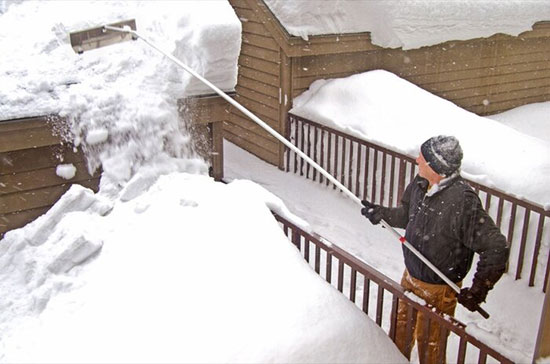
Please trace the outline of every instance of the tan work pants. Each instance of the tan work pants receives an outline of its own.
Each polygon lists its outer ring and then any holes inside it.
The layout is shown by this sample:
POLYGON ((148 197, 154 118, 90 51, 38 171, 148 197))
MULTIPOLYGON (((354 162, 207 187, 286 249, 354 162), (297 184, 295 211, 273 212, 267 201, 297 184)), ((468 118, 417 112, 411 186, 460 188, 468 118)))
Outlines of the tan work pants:
MULTIPOLYGON (((419 360, 421 364, 428 364, 445 363, 445 353, 439 353, 444 348, 440 348, 441 333, 439 324, 431 322, 428 331, 427 342, 420 339, 425 336, 426 326, 426 319, 422 313, 418 312, 416 320, 416 324, 413 328, 413 334, 412 341, 407 343, 406 333, 407 321, 407 306, 400 301, 398 308, 397 319, 396 338, 395 342, 401 352, 406 356, 410 358, 411 350, 416 339, 417 343, 419 360)), ((421 281, 410 276, 409 272, 405 269, 401 282, 402 287, 406 290, 412 292, 423 299, 429 304, 437 308, 442 312, 452 316, 454 314, 457 303, 456 293, 452 288, 447 285, 432 284, 421 281)))

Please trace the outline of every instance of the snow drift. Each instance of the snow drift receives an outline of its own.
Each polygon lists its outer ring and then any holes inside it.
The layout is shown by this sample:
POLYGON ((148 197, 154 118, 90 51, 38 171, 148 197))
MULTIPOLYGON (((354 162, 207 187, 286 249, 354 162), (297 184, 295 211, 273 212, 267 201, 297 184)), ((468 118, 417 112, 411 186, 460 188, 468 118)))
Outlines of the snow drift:
POLYGON ((542 205, 550 206, 550 196, 547 186, 547 177, 550 173, 550 142, 527 135, 491 119, 485 118, 465 110, 446 100, 432 94, 409 82, 387 71, 376 70, 340 79, 320 80, 313 83, 308 90, 296 98, 291 112, 295 114, 409 155, 416 157, 423 142, 434 135, 453 135, 458 138, 464 151, 462 171, 465 176, 488 186, 492 186, 542 205))

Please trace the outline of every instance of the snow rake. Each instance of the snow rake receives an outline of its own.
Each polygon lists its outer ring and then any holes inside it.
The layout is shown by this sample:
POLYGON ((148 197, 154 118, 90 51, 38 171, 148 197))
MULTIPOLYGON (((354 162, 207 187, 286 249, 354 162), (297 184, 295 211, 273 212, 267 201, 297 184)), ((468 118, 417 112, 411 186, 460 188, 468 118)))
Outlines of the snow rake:
MULTIPOLYGON (((363 207, 360 199, 329 173, 297 147, 262 120, 209 81, 169 53, 161 49, 146 38, 137 33, 135 19, 110 24, 73 33, 70 34, 71 45, 75 51, 80 54, 86 51, 129 40, 135 40, 140 39, 148 45, 175 63, 203 83, 265 130, 308 163, 360 206, 363 207)), ((451 280, 413 246, 398 232, 384 220, 381 220, 381 225, 393 234, 398 240, 402 244, 438 275, 441 279, 451 287, 456 293, 460 293, 460 287, 451 280)), ((489 314, 482 308, 478 305, 477 310, 485 319, 489 318, 489 314)))

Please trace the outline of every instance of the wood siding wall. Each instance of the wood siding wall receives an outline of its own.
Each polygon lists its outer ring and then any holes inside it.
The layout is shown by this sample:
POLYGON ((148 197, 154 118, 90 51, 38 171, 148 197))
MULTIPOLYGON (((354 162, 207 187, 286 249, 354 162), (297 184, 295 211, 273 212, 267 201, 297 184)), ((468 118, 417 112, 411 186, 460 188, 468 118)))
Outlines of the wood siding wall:
MULTIPOLYGON (((235 100, 260 118, 276 131, 281 132, 280 108, 281 68, 281 51, 279 45, 257 15, 257 9, 253 10, 246 0, 230 0, 237 15, 242 20, 242 39, 241 52, 238 62, 239 69, 235 100)), ((232 106, 228 122, 224 124, 224 138, 256 155, 267 162, 278 165, 281 159, 279 143, 263 129, 232 106)))
POLYGON ((405 51, 401 49, 382 49, 370 51, 300 57, 292 58, 294 74, 292 96, 296 97, 308 88, 311 83, 318 79, 337 78, 376 69, 385 69, 427 90, 479 115, 485 115, 497 113, 525 104, 550 100, 550 22, 536 24, 533 31, 527 32, 517 37, 498 35, 487 38, 464 41, 454 41, 434 46, 405 51))
POLYGON ((97 191, 99 183, 99 171, 92 176, 88 173, 83 153, 73 151, 73 146, 66 143, 62 143, 60 138, 52 133, 52 126, 46 117, 38 117, 6 121, 0 121, 0 238, 9 230, 23 226, 44 213, 67 191, 71 184, 77 183, 97 191), (76 175, 71 180, 66 180, 56 175, 56 167, 61 164, 73 164, 76 168, 76 175))
MULTIPOLYGON (((514 37, 500 34, 487 38, 448 42, 434 46, 411 50, 381 48, 372 44, 368 33, 310 37, 309 41, 289 35, 261 0, 229 0, 243 25, 242 47, 239 63, 239 73, 235 99, 279 132, 284 133, 287 112, 291 107, 292 99, 308 89, 312 82, 318 79, 338 78, 377 69, 385 69, 427 90, 479 115, 494 114, 529 103, 550 101, 550 22, 541 22, 534 25, 533 30, 514 37)), ((281 145, 260 127, 236 110, 232 110, 228 121, 223 128, 225 138, 263 159, 282 168, 283 162, 281 145)))

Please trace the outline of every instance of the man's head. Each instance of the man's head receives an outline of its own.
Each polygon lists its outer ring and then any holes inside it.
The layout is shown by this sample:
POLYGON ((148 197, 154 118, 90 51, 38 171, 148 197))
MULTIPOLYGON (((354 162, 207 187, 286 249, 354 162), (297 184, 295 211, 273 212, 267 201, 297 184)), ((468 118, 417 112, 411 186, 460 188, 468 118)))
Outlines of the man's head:
MULTIPOLYGON (((445 177, 449 176, 460 168, 463 155, 462 149, 457 139, 452 136, 445 136, 441 135, 430 138, 421 145, 421 154, 422 158, 435 174, 445 177)), ((423 172, 422 167, 419 173, 423 178, 423 172)))

